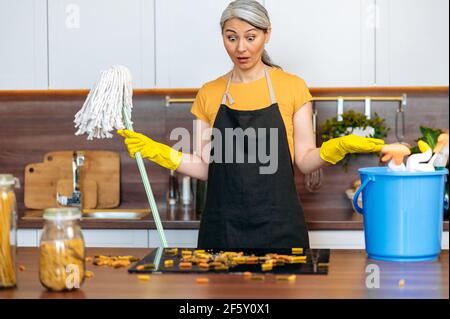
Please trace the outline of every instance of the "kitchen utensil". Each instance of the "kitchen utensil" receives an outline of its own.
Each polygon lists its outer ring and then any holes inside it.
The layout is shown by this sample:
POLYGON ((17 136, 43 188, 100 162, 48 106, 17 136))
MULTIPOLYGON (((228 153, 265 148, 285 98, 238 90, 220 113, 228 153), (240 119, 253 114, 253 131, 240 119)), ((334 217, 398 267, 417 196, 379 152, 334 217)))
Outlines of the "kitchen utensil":
POLYGON ((169 206, 173 206, 177 204, 179 202, 180 194, 179 190, 178 177, 175 171, 174 170, 170 170, 169 177, 169 188, 166 195, 166 199, 169 206))
MULTIPOLYGON (((305 189, 312 193, 317 191, 321 188, 323 180, 323 172, 322 168, 319 168, 310 173, 305 174, 304 179, 304 181, 305 189)), ((313 132, 316 139, 317 131, 317 110, 314 105, 314 102, 313 105, 313 132)))
POLYGON ((192 202, 192 195, 191 178, 188 176, 183 176, 182 178, 182 182, 181 201, 182 205, 184 205, 186 206, 191 204, 192 202))
POLYGON ((311 193, 316 192, 320 189, 323 183, 323 172, 322 168, 319 168, 310 173, 305 174, 304 181, 305 188, 311 193))
POLYGON ((402 142, 405 136, 405 109, 407 105, 407 96, 405 93, 402 97, 402 99, 399 103, 395 118, 395 131, 396 137, 398 142, 402 142), (401 119, 401 132, 400 134, 400 130, 399 119, 401 119))

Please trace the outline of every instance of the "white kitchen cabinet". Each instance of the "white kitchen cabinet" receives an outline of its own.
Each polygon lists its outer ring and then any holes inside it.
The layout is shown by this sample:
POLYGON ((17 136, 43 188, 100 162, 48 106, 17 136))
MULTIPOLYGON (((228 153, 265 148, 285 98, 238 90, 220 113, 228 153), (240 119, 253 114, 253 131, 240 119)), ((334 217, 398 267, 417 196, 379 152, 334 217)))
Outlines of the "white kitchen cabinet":
POLYGON ((146 230, 113 229, 106 229, 98 230, 84 229, 83 234, 87 247, 120 247, 143 248, 148 248, 148 231, 146 230))
POLYGON ((99 77, 101 71, 115 64, 126 65, 132 73, 134 88, 153 87, 155 82, 154 57, 154 1, 150 0, 50 0, 48 1, 49 37, 49 86, 53 89, 64 89, 91 88, 99 77))
POLYGON ((47 29, 46 0, 0 0, 0 89, 46 89, 48 85, 47 74, 47 29))
POLYGON ((18 229, 17 232, 17 246, 20 247, 38 247, 39 245, 38 230, 36 229, 18 229))
POLYGON ((193 0, 189 1, 181 0, 155 0, 156 28, 156 82, 158 87, 167 88, 179 88, 200 87, 203 83, 213 80, 231 69, 232 64, 223 46, 220 25, 220 19, 222 12, 230 1, 226 0, 193 0))
MULTIPOLYGON (((83 232, 87 247, 114 247, 137 248, 153 248, 158 247, 160 243, 158 234, 156 230, 149 230, 127 229, 122 230, 116 229, 84 229, 83 232)), ((326 248, 331 249, 365 249, 364 231, 358 231, 328 230, 323 231, 316 230, 314 231, 309 231, 309 235, 311 248, 318 249, 326 248)), ((192 248, 197 247, 198 230, 166 229, 165 234, 169 247, 192 248)), ((18 247, 38 247, 42 229, 18 229, 18 247)), ((442 235, 442 249, 449 250, 449 231, 444 231, 442 235)))
POLYGON ((449 0, 376 0, 379 8, 379 26, 376 33, 377 46, 376 55, 376 81, 379 86, 449 86, 449 0))
MULTIPOLYGON (((0 89, 66 89, 91 88, 103 70, 114 64, 122 64, 131 69, 134 88, 196 88, 228 71, 233 66, 223 46, 219 23, 221 14, 231 0, 20 0, 0 0, 0 89)), ((279 64, 288 72, 300 75, 311 87, 410 86, 449 86, 449 0, 323 0, 309 1, 287 0, 260 0, 267 8, 272 20, 273 28, 272 38, 267 48, 275 63, 279 64)))
MULTIPOLYGON (((148 230, 130 229, 83 229, 82 231, 85 242, 86 247, 108 247, 131 248, 148 248, 148 230)), ((37 229, 37 236, 39 240, 42 233, 42 229, 37 229)))
MULTIPOLYGON (((195 88, 200 87, 205 83, 213 80, 229 71, 233 65, 224 47, 221 33, 220 22, 221 14, 232 0, 193 0, 189 1, 181 0, 155 0, 156 28, 156 82, 158 87, 165 88, 195 88)), ((264 4, 264 0, 259 2, 264 4)))
MULTIPOLYGON (((180 229, 174 230, 166 229, 165 234, 168 246, 169 247, 192 248, 197 247, 198 230, 184 230, 180 229)), ((149 247, 157 247, 160 245, 160 241, 158 233, 156 230, 149 230, 149 247)))
POLYGON ((265 0, 266 6, 271 17, 273 30, 271 39, 267 49, 275 63, 280 65, 287 71, 298 75, 304 79, 310 87, 348 87, 369 86, 374 84, 374 66, 376 9, 374 0, 348 0, 344 1, 328 0, 305 1, 291 0, 265 0))

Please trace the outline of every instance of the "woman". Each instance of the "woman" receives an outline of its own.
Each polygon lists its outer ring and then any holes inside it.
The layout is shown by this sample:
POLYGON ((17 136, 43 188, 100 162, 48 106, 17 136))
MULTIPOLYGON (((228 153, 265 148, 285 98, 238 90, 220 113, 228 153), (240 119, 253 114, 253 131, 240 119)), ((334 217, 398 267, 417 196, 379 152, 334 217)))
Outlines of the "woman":
POLYGON ((265 48, 270 39, 271 26, 267 10, 255 0, 237 0, 228 5, 221 17, 222 36, 225 48, 234 65, 229 73, 205 84, 199 91, 191 111, 200 120, 199 133, 211 137, 201 142, 199 155, 178 152, 141 134, 124 130, 118 132, 125 140, 131 157, 139 151, 143 156, 165 167, 193 177, 208 180, 207 200, 199 231, 198 247, 227 249, 238 248, 268 248, 309 247, 308 234, 303 211, 299 201, 295 185, 293 165, 297 166, 304 175, 329 163, 334 164, 344 158, 347 153, 364 152, 380 152, 383 140, 366 138, 350 135, 324 142, 320 149, 316 147, 312 126, 312 98, 302 78, 287 73, 271 62, 265 48), (255 160, 255 149, 249 149, 252 143, 260 149, 269 145, 276 155, 276 164, 273 172, 265 173, 260 169, 268 166, 261 156, 255 160), (242 132, 263 132, 263 134, 247 134, 243 144, 225 138, 229 129, 242 132), (239 152, 247 157, 245 162, 236 161, 239 152), (231 157, 232 161, 224 160, 231 150, 237 150, 231 157), (211 127, 216 131, 212 140, 210 131, 205 134, 211 127), (207 145, 213 146, 210 153, 207 145))

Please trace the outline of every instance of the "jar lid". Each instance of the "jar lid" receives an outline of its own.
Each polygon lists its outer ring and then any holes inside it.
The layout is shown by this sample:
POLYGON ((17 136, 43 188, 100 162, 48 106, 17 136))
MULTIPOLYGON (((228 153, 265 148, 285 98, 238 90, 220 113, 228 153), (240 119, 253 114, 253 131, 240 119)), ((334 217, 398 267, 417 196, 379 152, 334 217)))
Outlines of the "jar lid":
POLYGON ((81 219, 81 212, 79 208, 73 207, 64 207, 60 208, 51 208, 45 209, 43 216, 44 220, 74 220, 81 219))
POLYGON ((14 176, 10 174, 0 174, 0 186, 11 186, 15 185, 15 182, 16 180, 14 176))

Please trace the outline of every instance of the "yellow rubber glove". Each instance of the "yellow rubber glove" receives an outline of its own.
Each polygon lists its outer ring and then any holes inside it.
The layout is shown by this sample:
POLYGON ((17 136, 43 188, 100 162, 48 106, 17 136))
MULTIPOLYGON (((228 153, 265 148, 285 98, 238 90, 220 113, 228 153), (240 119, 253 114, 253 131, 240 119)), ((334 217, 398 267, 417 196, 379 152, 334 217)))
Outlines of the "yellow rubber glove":
POLYGON ((344 158, 346 154, 353 153, 363 153, 380 152, 384 143, 383 139, 369 138, 362 137, 352 134, 341 137, 331 139, 323 143, 320 149, 320 157, 324 160, 332 164, 335 164, 344 158))
POLYGON ((142 157, 150 160, 162 166, 171 170, 175 170, 179 167, 181 160, 182 152, 175 150, 169 146, 161 143, 159 143, 144 135, 139 133, 127 130, 118 130, 117 134, 125 138, 124 142, 127 146, 129 154, 133 159, 136 153, 140 152, 142 157))

